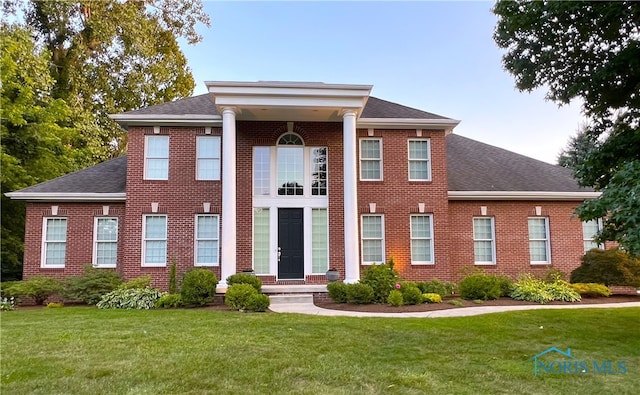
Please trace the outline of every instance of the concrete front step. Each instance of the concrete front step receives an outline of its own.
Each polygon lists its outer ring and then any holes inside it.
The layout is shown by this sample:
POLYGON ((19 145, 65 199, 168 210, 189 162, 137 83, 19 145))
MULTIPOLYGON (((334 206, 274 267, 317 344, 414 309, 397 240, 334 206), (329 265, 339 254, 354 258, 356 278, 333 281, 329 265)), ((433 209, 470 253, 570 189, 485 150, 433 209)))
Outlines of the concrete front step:
POLYGON ((272 305, 275 304, 313 304, 313 294, 287 294, 285 295, 269 295, 270 301, 272 305))

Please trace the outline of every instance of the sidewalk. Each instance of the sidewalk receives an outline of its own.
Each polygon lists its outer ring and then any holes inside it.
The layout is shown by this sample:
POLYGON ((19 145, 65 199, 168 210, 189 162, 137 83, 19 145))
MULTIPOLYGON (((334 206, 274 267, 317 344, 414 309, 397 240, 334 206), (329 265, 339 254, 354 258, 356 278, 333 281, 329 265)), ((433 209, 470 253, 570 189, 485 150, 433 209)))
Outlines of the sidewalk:
POLYGON ((424 312, 386 313, 359 312, 355 311, 332 310, 320 308, 311 303, 285 303, 273 304, 268 308, 272 311, 279 313, 292 313, 325 316, 377 317, 398 318, 431 318, 454 317, 460 317, 502 312, 524 310, 549 309, 601 308, 613 308, 640 307, 640 302, 628 302, 626 303, 588 304, 568 305, 529 305, 507 306, 487 306, 456 308, 424 312))

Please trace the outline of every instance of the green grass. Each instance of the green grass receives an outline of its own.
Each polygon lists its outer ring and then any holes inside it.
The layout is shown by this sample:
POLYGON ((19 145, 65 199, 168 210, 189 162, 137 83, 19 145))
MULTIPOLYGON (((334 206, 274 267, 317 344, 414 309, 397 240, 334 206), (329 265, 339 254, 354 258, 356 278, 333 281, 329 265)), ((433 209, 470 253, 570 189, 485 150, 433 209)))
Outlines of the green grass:
POLYGON ((101 310, 85 307, 67 307, 60 309, 19 310, 1 313, 1 394, 208 394, 294 393, 299 394, 440 394, 521 393, 534 394, 565 393, 635 393, 640 386, 640 308, 607 309, 547 310, 505 313, 461 318, 423 319, 326 317, 285 314, 250 314, 205 310, 162 310, 140 311, 101 310), (627 375, 540 375, 534 378, 532 356, 552 346, 564 349, 571 347, 573 355, 582 360, 626 360, 627 375))

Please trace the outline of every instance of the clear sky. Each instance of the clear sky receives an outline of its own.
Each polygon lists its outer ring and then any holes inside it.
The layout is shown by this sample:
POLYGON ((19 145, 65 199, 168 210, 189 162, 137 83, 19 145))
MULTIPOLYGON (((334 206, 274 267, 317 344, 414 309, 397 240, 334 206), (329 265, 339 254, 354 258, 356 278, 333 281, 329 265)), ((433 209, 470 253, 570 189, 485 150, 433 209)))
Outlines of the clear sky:
POLYGON ((584 121, 578 103, 563 107, 544 99, 545 90, 522 94, 514 88, 514 78, 503 69, 501 63, 502 52, 491 38, 497 19, 491 12, 492 2, 359 2, 228 2, 204 1, 205 9, 213 21, 210 29, 200 25, 198 31, 205 39, 195 46, 182 45, 196 82, 195 95, 207 92, 203 81, 305 81, 373 85, 372 96, 463 121, 455 133, 554 164, 558 154, 584 121))

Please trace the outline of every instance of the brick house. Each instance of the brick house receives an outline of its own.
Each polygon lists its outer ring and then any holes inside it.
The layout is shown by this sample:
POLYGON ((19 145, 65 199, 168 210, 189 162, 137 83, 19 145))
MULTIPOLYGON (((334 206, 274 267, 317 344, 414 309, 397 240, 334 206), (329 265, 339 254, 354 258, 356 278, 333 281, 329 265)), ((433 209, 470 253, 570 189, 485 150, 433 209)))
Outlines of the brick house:
POLYGON ((413 280, 459 280, 465 268, 479 266, 491 273, 517 274, 542 272, 552 267, 567 272, 578 266, 585 249, 591 247, 595 223, 582 224, 572 211, 584 200, 598 195, 592 191, 579 188, 568 170, 451 133, 459 121, 369 96, 372 86, 313 83, 263 82, 206 82, 210 93, 111 116, 128 131, 128 155, 9 194, 10 198, 27 200, 24 277, 39 275, 65 277, 81 273, 84 264, 118 271, 127 279, 151 273, 154 286, 166 289, 170 263, 176 261, 179 274, 195 266, 213 269, 224 287, 227 276, 251 268, 266 284, 321 289, 328 268, 336 268, 344 281, 357 281, 364 267, 393 258, 403 278, 413 280))

